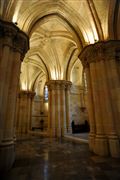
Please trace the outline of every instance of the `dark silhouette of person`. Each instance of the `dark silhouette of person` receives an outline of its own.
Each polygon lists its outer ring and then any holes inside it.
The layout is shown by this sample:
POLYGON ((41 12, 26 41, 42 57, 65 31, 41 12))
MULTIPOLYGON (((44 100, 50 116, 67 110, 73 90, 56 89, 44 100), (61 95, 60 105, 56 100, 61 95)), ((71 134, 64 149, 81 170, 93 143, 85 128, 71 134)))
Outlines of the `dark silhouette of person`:
POLYGON ((72 133, 74 133, 74 130, 75 126, 74 119, 71 123, 72 129, 72 133))
POLYGON ((44 120, 42 118, 40 121, 40 128, 42 132, 43 130, 44 120))
POLYGON ((85 121, 85 131, 88 132, 89 132, 90 128, 89 127, 88 121, 86 119, 85 121))

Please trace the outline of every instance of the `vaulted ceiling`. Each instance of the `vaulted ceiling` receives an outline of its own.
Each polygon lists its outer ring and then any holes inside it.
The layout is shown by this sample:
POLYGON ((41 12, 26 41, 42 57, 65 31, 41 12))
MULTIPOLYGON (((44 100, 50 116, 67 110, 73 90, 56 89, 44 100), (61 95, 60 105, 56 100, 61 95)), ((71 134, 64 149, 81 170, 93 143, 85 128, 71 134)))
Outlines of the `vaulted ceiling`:
MULTIPOLYGON (((22 88, 26 89, 33 89, 37 86, 34 84, 40 82, 42 87, 46 80, 52 79, 56 79, 73 80, 77 78, 72 76, 76 76, 76 74, 73 68, 81 70, 79 76, 82 76, 82 66, 78 57, 83 48, 88 45, 100 41, 104 41, 110 39, 120 39, 120 33, 119 29, 120 19, 120 0, 1 0, 1 18, 8 21, 12 21, 17 24, 19 28, 28 34, 30 41, 30 49, 26 55, 22 67, 21 80, 22 88)), ((80 83, 81 81, 81 77, 78 77, 80 83)))

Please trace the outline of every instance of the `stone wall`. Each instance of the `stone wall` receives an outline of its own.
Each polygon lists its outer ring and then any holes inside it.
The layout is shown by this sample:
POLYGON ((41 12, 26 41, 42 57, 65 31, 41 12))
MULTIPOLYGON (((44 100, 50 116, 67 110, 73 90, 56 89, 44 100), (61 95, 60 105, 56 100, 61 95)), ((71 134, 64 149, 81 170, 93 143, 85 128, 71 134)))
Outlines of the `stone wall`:
POLYGON ((71 123, 74 119, 75 124, 84 124, 86 119, 87 120, 88 120, 88 116, 86 108, 85 98, 83 88, 79 87, 81 86, 76 86, 72 85, 71 89, 70 98, 70 115, 71 123), (84 108, 84 113, 83 111, 84 108))
POLYGON ((36 95, 33 101, 32 114, 32 125, 31 123, 32 130, 41 130, 46 131, 48 127, 48 103, 46 102, 44 102, 43 97, 37 96, 36 95))

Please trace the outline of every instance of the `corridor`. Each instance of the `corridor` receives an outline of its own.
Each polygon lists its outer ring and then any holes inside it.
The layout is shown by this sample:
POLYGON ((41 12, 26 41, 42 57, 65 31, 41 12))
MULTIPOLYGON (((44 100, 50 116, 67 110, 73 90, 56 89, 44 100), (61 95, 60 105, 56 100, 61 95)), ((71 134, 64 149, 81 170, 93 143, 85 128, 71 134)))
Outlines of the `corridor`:
POLYGON ((88 151, 88 144, 71 142, 64 139, 59 140, 57 139, 42 138, 37 137, 37 138, 32 136, 26 139, 18 141, 16 144, 16 160, 12 168, 5 176, 0 179, 5 180, 120 180, 120 166, 119 159, 109 158, 104 158, 97 156, 93 154, 88 151))

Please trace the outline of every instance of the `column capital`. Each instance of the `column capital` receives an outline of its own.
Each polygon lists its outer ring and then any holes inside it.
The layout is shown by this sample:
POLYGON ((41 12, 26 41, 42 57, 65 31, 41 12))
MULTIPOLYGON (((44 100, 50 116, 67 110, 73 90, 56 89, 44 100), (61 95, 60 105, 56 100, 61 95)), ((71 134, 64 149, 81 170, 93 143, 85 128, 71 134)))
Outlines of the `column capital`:
POLYGON ((19 93, 19 98, 24 97, 28 97, 33 98, 35 96, 35 92, 31 91, 29 91, 21 90, 19 93))
POLYGON ((66 90, 70 90, 71 86, 72 86, 72 82, 70 81, 66 81, 66 90))
POLYGON ((47 85, 49 90, 56 90, 57 89, 62 90, 65 89, 63 90, 70 88, 72 84, 70 81, 60 80, 50 80, 45 84, 47 85))
POLYGON ((93 62, 97 62, 103 60, 108 60, 113 59, 120 58, 120 40, 108 40, 110 41, 105 41, 94 43, 96 44, 92 44, 88 46, 87 46, 84 48, 79 56, 80 60, 81 60, 84 67, 90 66, 88 65, 93 62))
POLYGON ((0 38, 4 39, 3 40, 3 46, 7 45, 8 46, 14 50, 15 51, 16 51, 20 52, 21 56, 21 58, 22 60, 24 56, 27 51, 28 51, 29 47, 29 37, 22 31, 13 23, 12 22, 8 22, 1 20, 0 21, 0 38))

